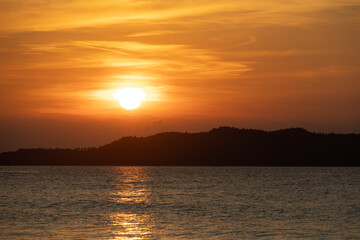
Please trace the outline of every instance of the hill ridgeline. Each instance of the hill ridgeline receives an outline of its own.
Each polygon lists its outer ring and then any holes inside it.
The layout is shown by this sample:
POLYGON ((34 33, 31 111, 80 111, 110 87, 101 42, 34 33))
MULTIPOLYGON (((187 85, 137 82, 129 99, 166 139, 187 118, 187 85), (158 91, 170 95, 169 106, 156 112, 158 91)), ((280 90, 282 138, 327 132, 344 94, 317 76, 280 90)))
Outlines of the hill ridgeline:
POLYGON ((294 128, 275 131, 267 131, 226 127, 219 127, 208 132, 194 133, 187 133, 167 132, 145 137, 125 137, 106 145, 97 148, 75 149, 20 149, 14 152, 0 153, 0 165, 107 165, 130 166, 360 166, 360 134, 324 134, 312 133, 300 128, 294 128))

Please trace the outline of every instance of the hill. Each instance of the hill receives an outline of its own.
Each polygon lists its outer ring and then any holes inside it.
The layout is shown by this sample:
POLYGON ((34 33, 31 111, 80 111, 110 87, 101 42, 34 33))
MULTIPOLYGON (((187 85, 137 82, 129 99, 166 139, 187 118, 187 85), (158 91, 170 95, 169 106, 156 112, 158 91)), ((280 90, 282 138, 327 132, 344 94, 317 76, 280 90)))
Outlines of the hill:
POLYGON ((300 128, 294 128, 268 132, 267 131, 226 127, 219 127, 208 132, 194 133, 183 133, 171 132, 161 133, 147 137, 125 137, 106 145, 97 148, 77 149, 20 149, 15 152, 0 153, 0 165, 114 165, 153 166, 360 166, 360 134, 324 134, 312 133, 300 128))

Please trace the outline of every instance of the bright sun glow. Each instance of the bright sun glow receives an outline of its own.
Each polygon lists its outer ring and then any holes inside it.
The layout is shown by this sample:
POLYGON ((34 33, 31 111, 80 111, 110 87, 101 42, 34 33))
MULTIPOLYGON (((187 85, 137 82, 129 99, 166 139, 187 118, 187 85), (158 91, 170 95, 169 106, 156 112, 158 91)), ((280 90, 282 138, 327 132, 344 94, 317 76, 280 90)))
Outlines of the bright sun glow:
POLYGON ((114 96, 116 100, 118 100, 120 104, 124 109, 131 110, 138 108, 143 100, 145 99, 146 94, 139 88, 123 88, 125 89, 120 89, 116 91, 113 95, 114 96))

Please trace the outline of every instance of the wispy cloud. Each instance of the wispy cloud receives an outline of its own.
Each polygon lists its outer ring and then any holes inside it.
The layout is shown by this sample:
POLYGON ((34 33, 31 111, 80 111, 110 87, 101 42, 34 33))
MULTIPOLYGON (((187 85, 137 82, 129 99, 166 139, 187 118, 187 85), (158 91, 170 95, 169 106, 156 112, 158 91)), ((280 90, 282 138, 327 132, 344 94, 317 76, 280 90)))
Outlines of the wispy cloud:
POLYGON ((324 85, 316 90, 319 96, 335 92, 340 86, 327 84, 326 78, 341 82, 346 75, 348 85, 344 85, 340 94, 333 94, 335 99, 346 104, 345 91, 358 100, 353 89, 358 89, 359 43, 359 5, 357 0, 345 0, 245 1, 231 0, 227 1, 205 0, 194 1, 136 0, 115 0, 97 1, 93 0, 57 1, 33 0, 2 0, 0 4, 0 83, 3 89, 0 99, 5 112, 22 111, 48 113, 112 116, 118 107, 116 102, 109 97, 114 89, 133 85, 146 88, 153 100, 146 103, 142 111, 149 115, 196 114, 207 116, 214 115, 248 117, 252 114, 274 117, 269 109, 284 109, 294 118, 299 115, 292 110, 287 109, 281 101, 289 99, 301 104, 307 90, 312 88, 311 80, 315 79, 324 85))
POLYGON ((87 1, 83 0, 69 1, 45 1, 31 0, 27 1, 15 0, 2 0, 0 6, 1 11, 0 24, 0 29, 11 31, 26 30, 44 30, 74 28, 86 26, 102 25, 135 21, 159 21, 186 17, 207 16, 203 20, 218 21, 223 23, 226 21, 232 21, 240 23, 285 24, 296 24, 312 21, 317 17, 311 16, 306 16, 306 12, 315 12, 324 9, 353 5, 359 3, 356 1, 343 1, 341 2, 333 0, 329 1, 321 0, 318 1, 300 0, 288 2, 278 1, 237 1, 233 0, 227 1, 199 0, 201 1, 144 1, 140 0, 128 1, 116 1, 112 0, 102 1, 87 1))

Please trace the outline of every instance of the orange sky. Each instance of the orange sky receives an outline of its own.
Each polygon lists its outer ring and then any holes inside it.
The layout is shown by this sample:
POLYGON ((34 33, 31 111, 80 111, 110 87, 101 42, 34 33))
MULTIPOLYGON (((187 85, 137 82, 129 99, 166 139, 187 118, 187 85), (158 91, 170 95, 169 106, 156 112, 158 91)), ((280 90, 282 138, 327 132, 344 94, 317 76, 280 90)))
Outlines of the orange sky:
POLYGON ((97 146, 127 135, 147 135, 163 131, 206 131, 222 125, 248 128, 273 129, 292 127, 302 127, 319 132, 360 132, 360 4, 358 0, 232 1, 201 0, 197 1, 137 0, 106 0, 102 1, 84 0, 1 0, 0 8, 0 151, 12 150, 22 147, 56 147, 97 146), (146 93, 146 100, 137 110, 129 111, 122 108, 112 95, 118 89, 125 87, 139 87, 146 93))

